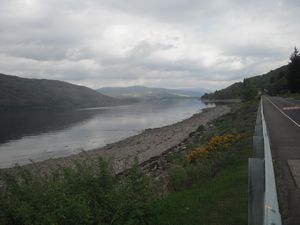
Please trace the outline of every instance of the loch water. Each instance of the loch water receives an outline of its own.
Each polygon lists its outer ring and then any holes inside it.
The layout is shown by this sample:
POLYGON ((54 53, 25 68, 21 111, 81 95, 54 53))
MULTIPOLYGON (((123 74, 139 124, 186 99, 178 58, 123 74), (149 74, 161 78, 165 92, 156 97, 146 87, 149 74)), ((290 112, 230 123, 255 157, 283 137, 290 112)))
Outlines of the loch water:
POLYGON ((211 104, 205 104, 197 99, 162 99, 144 101, 129 105, 95 108, 68 110, 30 109, 0 111, 0 168, 11 167, 17 163, 23 165, 35 161, 41 161, 50 158, 56 158, 78 153, 84 150, 95 149, 140 133, 146 129, 160 127, 174 123, 190 117, 194 114, 200 112, 204 108, 215 106, 211 104))

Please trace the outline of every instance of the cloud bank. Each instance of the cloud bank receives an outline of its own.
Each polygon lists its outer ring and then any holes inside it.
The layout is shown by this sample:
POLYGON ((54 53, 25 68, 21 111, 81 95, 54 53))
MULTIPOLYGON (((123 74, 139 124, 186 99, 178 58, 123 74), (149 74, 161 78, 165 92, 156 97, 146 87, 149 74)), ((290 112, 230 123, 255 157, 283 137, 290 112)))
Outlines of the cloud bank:
POLYGON ((14 0, 7 1, 0 0, 0 72, 30 78, 58 79, 95 88, 106 86, 118 86, 141 85, 172 88, 197 87, 212 89, 221 88, 247 77, 263 73, 287 63, 294 46, 299 46, 300 32, 297 18, 300 7, 300 2, 296 0, 267 0, 241 1, 237 0, 211 1, 187 0, 154 0, 150 1, 130 0, 119 1, 115 0, 14 0))

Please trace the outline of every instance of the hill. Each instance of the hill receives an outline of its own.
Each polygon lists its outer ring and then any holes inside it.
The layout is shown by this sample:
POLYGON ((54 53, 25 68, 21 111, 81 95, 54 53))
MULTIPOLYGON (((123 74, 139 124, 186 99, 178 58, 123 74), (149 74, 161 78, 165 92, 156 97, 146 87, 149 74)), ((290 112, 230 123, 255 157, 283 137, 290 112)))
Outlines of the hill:
POLYGON ((116 102, 113 98, 103 95, 96 91, 86 87, 55 80, 37 79, 30 79, 14 76, 2 74, 0 72, 0 108, 36 107, 57 107, 61 108, 93 107, 97 107, 115 104, 116 102))
POLYGON ((256 95, 260 92, 267 93, 271 95, 275 95, 285 93, 288 91, 286 73, 287 75, 287 66, 283 66, 265 74, 256 76, 249 78, 245 78, 243 82, 238 82, 233 84, 226 88, 216 91, 213 93, 207 94, 207 93, 202 96, 202 99, 207 100, 218 99, 216 100, 223 99, 242 99, 246 100, 251 98, 256 95))
POLYGON ((107 95, 111 97, 123 99, 129 98, 142 99, 155 99, 176 98, 183 98, 200 97, 205 93, 201 89, 197 90, 196 89, 190 90, 169 89, 161 88, 154 88, 142 86, 131 86, 127 87, 106 87, 98 89, 96 90, 103 94, 107 95))

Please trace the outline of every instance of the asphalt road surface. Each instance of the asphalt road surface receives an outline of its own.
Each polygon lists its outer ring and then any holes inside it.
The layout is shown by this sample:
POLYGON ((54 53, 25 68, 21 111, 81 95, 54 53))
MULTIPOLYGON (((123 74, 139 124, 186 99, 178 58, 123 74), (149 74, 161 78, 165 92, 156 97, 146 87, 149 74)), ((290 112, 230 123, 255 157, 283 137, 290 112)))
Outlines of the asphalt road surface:
POLYGON ((300 101, 278 97, 272 97, 264 96, 263 101, 264 113, 266 122, 271 145, 272 156, 275 161, 275 167, 276 179, 280 201, 283 224, 290 225, 300 225, 300 154, 300 101), (290 165, 296 165, 294 167, 290 165))

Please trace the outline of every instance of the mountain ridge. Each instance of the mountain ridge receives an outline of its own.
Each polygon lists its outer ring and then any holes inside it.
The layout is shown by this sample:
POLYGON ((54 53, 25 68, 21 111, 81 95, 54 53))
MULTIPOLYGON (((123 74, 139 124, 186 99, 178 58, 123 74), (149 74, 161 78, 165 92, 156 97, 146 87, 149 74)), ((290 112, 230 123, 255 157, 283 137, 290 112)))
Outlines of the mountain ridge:
POLYGON ((104 95, 87 87, 73 84, 67 82, 56 80, 23 78, 18 76, 0 73, 0 108, 11 108, 34 107, 72 108, 91 107, 97 107, 113 105, 117 103, 115 99, 104 95))
POLYGON ((200 97, 203 95, 205 91, 202 91, 199 87, 199 91, 194 91, 178 89, 158 88, 154 87, 138 86, 129 86, 127 87, 105 87, 97 89, 96 90, 101 93, 114 98, 124 99, 128 98, 143 99, 154 99, 175 98, 189 98, 200 97))

